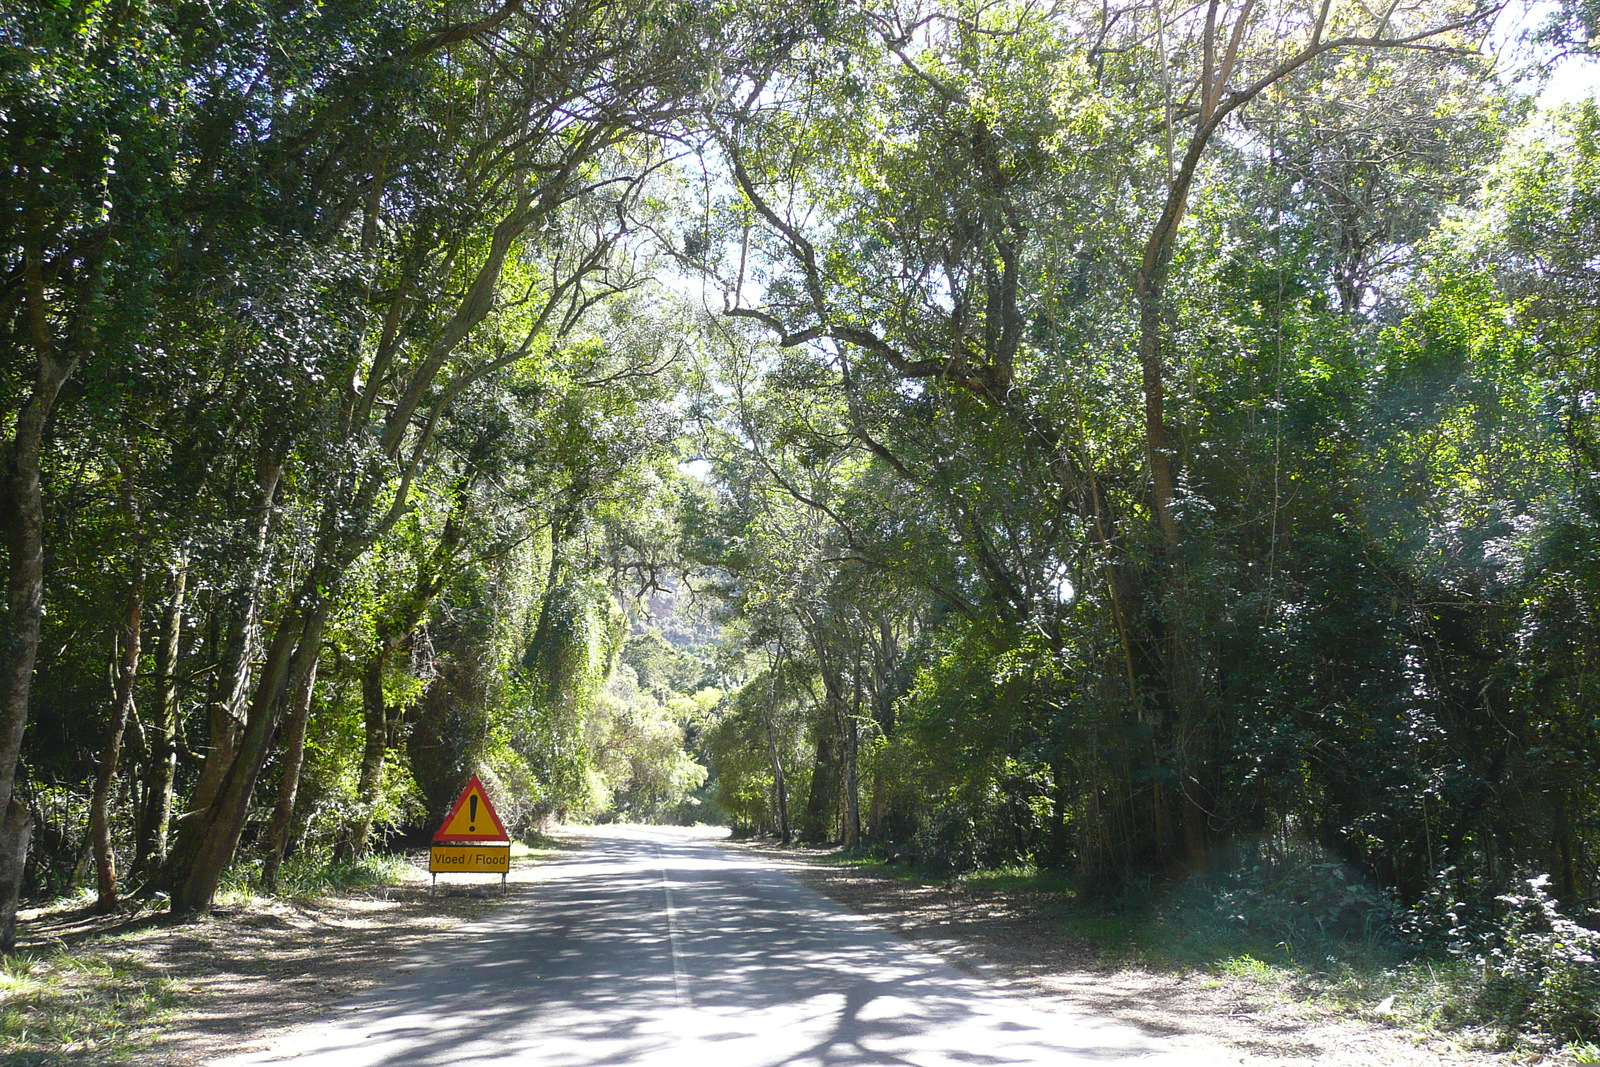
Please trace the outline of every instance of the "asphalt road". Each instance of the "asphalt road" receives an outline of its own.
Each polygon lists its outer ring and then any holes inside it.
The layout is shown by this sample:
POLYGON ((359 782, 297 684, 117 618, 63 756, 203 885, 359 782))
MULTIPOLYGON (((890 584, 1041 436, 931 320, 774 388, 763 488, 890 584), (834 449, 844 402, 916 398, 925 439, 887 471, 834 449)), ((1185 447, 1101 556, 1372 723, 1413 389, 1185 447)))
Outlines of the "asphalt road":
POLYGON ((400 962, 390 983, 331 1011, 327 1017, 286 1033, 269 1049, 217 1062, 217 1067, 294 1063, 298 1067, 474 1066, 478 1065, 752 1067, 843 1065, 913 1065, 917 1067, 1198 1062, 1125 1024, 1043 1007, 996 990, 799 884, 778 865, 679 832, 620 828, 596 832, 592 845, 545 867, 526 902, 511 903, 488 919, 443 935, 430 953, 400 962))

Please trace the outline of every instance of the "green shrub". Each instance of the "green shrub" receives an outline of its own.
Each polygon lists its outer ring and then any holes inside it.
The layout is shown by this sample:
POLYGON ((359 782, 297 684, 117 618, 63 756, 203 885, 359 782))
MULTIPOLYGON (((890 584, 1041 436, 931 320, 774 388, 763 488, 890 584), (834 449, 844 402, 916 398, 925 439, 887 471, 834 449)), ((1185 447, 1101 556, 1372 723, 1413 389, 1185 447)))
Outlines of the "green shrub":
POLYGON ((968 871, 980 866, 981 848, 974 805, 953 797, 939 804, 914 834, 910 848, 911 857, 919 866, 932 873, 941 875, 968 871))
POLYGON ((1508 907, 1499 942, 1483 957, 1486 977, 1480 1008, 1508 1031, 1533 1031, 1562 1040, 1593 1040, 1600 1037, 1600 933, 1561 914, 1558 902, 1547 893, 1548 874, 1527 880, 1528 892, 1497 898, 1508 907))
POLYGON ((1181 886, 1161 910, 1164 920, 1199 954, 1246 946, 1257 952, 1279 951, 1291 958, 1314 950, 1318 955, 1334 944, 1362 943, 1371 946, 1393 946, 1393 926, 1399 909, 1367 879, 1314 846, 1299 842, 1270 844, 1261 842, 1241 846, 1236 861, 1181 886))

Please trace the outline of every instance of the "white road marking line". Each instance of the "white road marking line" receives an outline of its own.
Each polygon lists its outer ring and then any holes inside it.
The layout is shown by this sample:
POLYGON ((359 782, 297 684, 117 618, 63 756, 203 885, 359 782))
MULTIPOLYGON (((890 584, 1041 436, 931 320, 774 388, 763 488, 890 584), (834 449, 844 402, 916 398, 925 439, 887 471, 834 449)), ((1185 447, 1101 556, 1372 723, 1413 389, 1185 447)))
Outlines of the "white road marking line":
POLYGON ((659 843, 656 849, 661 866, 662 886, 665 894, 667 919, 675 993, 680 1007, 692 1008, 693 1004, 688 985, 687 977, 682 964, 682 955, 672 894, 663 852, 659 843))

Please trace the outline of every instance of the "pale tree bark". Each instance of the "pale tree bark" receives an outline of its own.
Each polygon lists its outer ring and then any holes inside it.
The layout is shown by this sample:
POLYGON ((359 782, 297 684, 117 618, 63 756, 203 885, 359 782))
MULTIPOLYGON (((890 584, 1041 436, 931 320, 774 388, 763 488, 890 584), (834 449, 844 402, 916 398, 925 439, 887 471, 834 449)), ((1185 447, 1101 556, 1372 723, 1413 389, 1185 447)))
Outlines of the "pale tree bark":
POLYGON ((215 680, 207 708, 208 742, 200 774, 183 815, 173 823, 174 839, 151 887, 175 894, 204 837, 193 828, 206 818, 233 763, 244 728, 254 674, 254 660, 260 640, 262 598, 271 559, 268 547, 276 521, 275 501, 283 472, 282 460, 268 452, 258 464, 255 476, 255 501, 246 540, 250 552, 242 581, 230 594, 221 649, 215 667, 215 680))
POLYGON ((110 729, 91 795, 90 825, 97 879, 98 898, 94 910, 102 915, 120 910, 110 812, 111 795, 115 782, 125 730, 133 708, 135 683, 141 654, 141 625, 143 605, 144 574, 142 561, 136 561, 129 582, 123 618, 117 632, 119 652, 113 703, 110 715, 110 729))
POLYGON ((163 611, 156 652, 155 698, 147 731, 149 743, 145 773, 145 802, 139 819, 134 871, 143 874, 160 867, 166 859, 177 757, 178 690, 177 671, 183 633, 182 627, 187 585, 187 562, 181 558, 173 566, 170 578, 170 593, 163 611))
POLYGON ((185 826, 182 847, 185 863, 172 884, 171 903, 173 914, 187 917, 207 912, 244 827, 252 795, 283 713, 284 696, 298 691, 312 679, 331 603, 325 597, 307 598, 306 606, 279 622, 271 642, 234 760, 224 775, 214 800, 202 815, 185 826))

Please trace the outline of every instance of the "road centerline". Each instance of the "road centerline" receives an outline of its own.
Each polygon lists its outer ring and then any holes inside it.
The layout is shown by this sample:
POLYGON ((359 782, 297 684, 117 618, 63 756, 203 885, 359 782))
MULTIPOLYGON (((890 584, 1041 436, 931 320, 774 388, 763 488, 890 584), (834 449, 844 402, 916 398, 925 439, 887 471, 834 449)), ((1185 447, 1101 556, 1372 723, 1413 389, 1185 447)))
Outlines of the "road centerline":
POLYGON ((661 871, 661 881, 664 894, 675 995, 680 1008, 693 1009, 693 999, 683 961, 683 954, 672 890, 664 852, 658 843, 655 848, 661 871))
POLYGON ((413 969, 398 967, 390 982, 341 1006, 327 1017, 274 1038, 272 1047, 215 1063, 213 1067, 700 1067, 1046 1067, 1219 1063, 1108 1018, 1049 1009, 1000 992, 808 888, 770 861, 725 848, 701 834, 664 828, 608 827, 587 830, 588 846, 551 863, 525 903, 511 902, 490 917, 441 937, 413 969))

